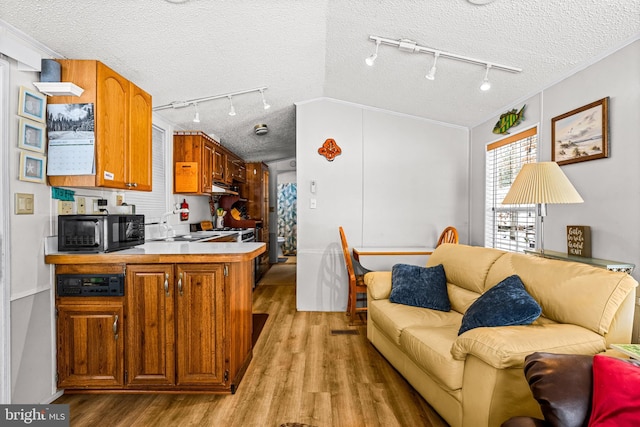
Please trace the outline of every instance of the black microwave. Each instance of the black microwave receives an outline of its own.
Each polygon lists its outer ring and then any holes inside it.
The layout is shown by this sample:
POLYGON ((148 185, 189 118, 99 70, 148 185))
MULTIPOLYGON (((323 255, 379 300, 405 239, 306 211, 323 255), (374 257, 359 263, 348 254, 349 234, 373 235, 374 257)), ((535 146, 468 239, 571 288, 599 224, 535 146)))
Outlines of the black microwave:
POLYGON ((124 215, 113 214, 109 215, 58 215, 58 251, 63 252, 71 251, 86 252, 110 252, 129 248, 145 243, 145 234, 144 215, 124 215))

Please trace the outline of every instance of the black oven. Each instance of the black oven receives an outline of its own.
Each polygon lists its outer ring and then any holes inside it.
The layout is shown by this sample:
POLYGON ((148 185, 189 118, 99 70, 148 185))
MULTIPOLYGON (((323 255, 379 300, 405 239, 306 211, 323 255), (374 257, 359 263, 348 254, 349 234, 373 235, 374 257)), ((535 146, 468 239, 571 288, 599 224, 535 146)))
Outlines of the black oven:
POLYGON ((58 215, 58 251, 64 252, 68 251, 91 252, 110 252, 129 248, 135 246, 145 244, 145 234, 144 215, 114 215, 58 215))

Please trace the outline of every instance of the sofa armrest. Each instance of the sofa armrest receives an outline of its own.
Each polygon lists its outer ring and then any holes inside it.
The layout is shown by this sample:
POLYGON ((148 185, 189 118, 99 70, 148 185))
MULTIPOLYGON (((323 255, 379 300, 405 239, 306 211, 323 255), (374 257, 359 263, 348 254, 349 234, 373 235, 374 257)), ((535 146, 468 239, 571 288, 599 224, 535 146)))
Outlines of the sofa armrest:
POLYGON ((604 337, 583 327, 569 324, 559 324, 555 324, 497 327, 484 327, 472 329, 461 334, 454 342, 451 349, 452 356, 458 360, 464 360, 468 354, 472 354, 489 365, 497 369, 523 367, 525 356, 535 352, 543 352, 573 354, 595 354, 606 350, 606 345, 604 337))
POLYGON ((367 291, 372 300, 384 299, 388 299, 390 295, 392 280, 391 282, 392 273, 388 270, 383 272, 370 272, 364 275, 364 281, 367 287, 367 291))

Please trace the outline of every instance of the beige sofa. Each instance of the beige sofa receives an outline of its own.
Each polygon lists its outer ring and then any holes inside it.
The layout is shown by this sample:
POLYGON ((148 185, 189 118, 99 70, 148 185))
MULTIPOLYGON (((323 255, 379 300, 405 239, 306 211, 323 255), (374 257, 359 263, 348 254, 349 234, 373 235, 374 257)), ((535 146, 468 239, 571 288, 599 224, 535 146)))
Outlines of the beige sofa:
POLYGON ((611 343, 630 343, 632 329, 636 281, 629 274, 612 272, 580 263, 561 261, 473 246, 446 244, 437 248, 427 262, 427 266, 443 265, 447 280, 447 289, 452 311, 445 312, 393 303, 389 301, 392 272, 372 272, 365 276, 368 292, 367 337, 384 356, 452 427, 498 426, 515 414, 541 417, 539 406, 532 397, 522 369, 525 356, 536 351, 576 354, 594 354, 605 351, 611 343), (463 314, 480 295, 514 273, 520 277, 527 291, 542 307, 542 314, 532 325, 520 326, 484 327, 469 330, 458 336, 463 314))

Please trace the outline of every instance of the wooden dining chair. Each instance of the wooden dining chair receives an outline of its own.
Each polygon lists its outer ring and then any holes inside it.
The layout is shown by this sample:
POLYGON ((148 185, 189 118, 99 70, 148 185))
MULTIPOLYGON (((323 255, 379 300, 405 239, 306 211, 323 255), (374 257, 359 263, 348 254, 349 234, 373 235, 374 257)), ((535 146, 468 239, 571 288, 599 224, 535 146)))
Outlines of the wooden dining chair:
POLYGON ((452 243, 457 244, 458 242, 458 233, 456 228, 451 226, 449 226, 444 229, 439 238, 436 247, 441 245, 443 243, 452 243))
POLYGON ((349 280, 349 285, 347 309, 347 315, 350 316, 350 324, 355 324, 357 315, 368 312, 366 306, 358 306, 359 302, 366 302, 367 300, 366 296, 367 288, 364 282, 364 275, 356 275, 354 268, 350 250, 349 249, 343 228, 340 225, 339 230, 342 248, 349 280))

